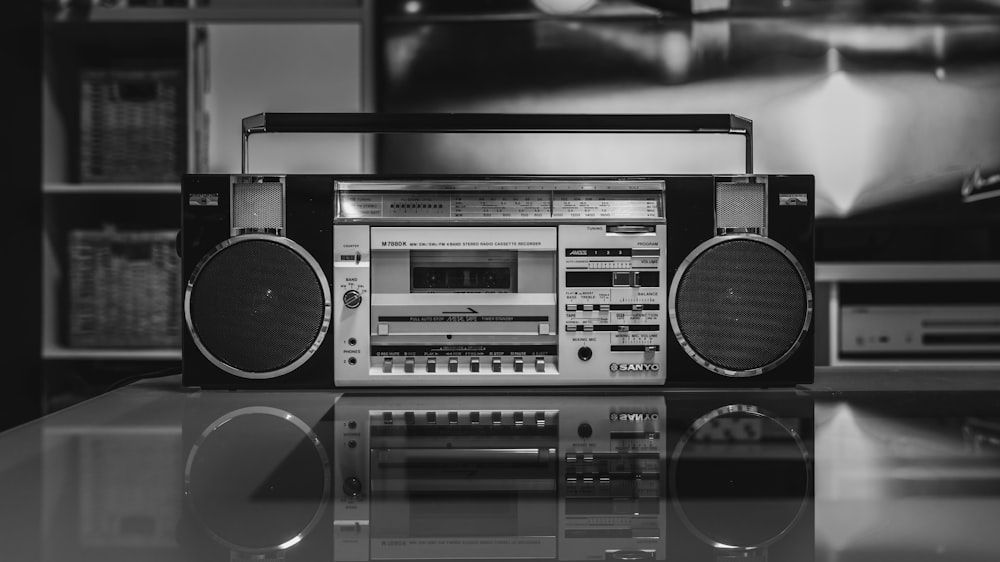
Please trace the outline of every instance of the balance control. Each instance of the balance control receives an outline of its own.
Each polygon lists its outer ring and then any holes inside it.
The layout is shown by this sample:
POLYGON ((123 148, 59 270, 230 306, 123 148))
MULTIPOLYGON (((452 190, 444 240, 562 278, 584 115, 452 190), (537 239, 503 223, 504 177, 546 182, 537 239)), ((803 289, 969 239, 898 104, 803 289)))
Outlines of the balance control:
POLYGON ((361 305, 363 298, 360 292, 352 289, 345 292, 342 298, 344 305, 348 308, 353 309, 357 308, 361 305))

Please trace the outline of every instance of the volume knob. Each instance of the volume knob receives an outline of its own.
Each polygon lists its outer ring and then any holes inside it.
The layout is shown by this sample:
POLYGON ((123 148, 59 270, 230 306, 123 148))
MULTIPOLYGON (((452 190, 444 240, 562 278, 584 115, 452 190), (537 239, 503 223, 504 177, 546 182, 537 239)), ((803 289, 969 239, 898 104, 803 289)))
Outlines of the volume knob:
POLYGON ((343 302, 346 307, 352 309, 356 308, 360 306, 363 300, 363 298, 360 292, 352 289, 345 292, 343 296, 343 302))

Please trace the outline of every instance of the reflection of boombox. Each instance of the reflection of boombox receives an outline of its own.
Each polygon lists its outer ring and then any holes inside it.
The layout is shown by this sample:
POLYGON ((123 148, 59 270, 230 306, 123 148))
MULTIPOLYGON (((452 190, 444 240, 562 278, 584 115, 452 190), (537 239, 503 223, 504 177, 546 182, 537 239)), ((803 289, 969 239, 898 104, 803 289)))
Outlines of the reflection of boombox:
POLYGON ((812 306, 814 185, 812 176, 790 175, 596 177, 592 176, 418 177, 295 175, 189 175, 183 180, 184 381, 188 386, 319 388, 363 386, 628 385, 777 386, 811 382, 813 374, 812 306))
POLYGON ((814 418, 812 397, 790 390, 634 394, 611 390, 598 395, 533 389, 530 394, 509 393, 389 394, 378 391, 338 396, 309 392, 194 393, 185 406, 183 429, 183 508, 176 535, 189 560, 322 560, 361 562, 372 560, 759 560, 808 562, 814 559, 814 418))
POLYGON ((282 560, 297 561, 330 560, 332 545, 330 530, 333 521, 331 467, 335 454, 332 412, 335 396, 321 392, 251 392, 193 393, 186 398, 182 429, 183 459, 178 480, 183 489, 181 517, 177 524, 176 540, 185 553, 185 560, 212 562, 221 560, 242 561, 282 560))
POLYGON ((664 527, 665 501, 663 468, 666 460, 663 397, 653 395, 457 395, 443 396, 343 395, 334 408, 337 455, 334 465, 334 559, 339 561, 398 560, 504 560, 527 559, 570 560, 665 560, 669 546, 664 527))
POLYGON ((669 507, 665 514, 671 557, 678 560, 808 562, 815 559, 815 487, 814 402, 809 395, 788 389, 760 391, 670 393, 666 397, 668 447, 669 455, 665 484, 669 507))

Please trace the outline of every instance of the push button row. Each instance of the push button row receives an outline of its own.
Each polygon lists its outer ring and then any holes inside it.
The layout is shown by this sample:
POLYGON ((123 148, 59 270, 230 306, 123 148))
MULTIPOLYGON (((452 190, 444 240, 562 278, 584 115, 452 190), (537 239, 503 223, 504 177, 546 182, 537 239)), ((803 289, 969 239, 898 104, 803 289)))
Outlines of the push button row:
MULTIPOLYGON (((491 357, 488 364, 490 372, 497 373, 503 372, 503 361, 501 357, 491 357)), ((512 359, 511 365, 514 373, 525 373, 525 357, 517 356, 512 359)), ((413 374, 416 370, 416 357, 404 357, 403 362, 403 372, 413 374)), ((482 360, 478 357, 471 357, 468 366, 470 372, 475 373, 483 372, 482 360)), ((437 357, 427 357, 424 368, 426 373, 438 373, 437 357)), ((382 373, 392 373, 395 365, 396 357, 384 357, 382 364, 382 373)), ((534 358, 534 372, 543 373, 546 369, 546 357, 539 356, 534 358)), ((454 373, 459 372, 459 358, 450 356, 447 361, 447 372, 454 373)))
POLYGON ((555 414, 544 411, 527 412, 521 411, 493 411, 488 413, 476 411, 463 412, 457 411, 449 411, 440 416, 438 411, 429 411, 418 413, 412 411, 398 412, 385 411, 381 413, 381 420, 383 425, 393 425, 398 422, 401 413, 403 425, 415 425, 419 423, 429 425, 456 425, 460 424, 501 426, 499 425, 530 426, 543 428, 550 424, 555 422, 555 414))

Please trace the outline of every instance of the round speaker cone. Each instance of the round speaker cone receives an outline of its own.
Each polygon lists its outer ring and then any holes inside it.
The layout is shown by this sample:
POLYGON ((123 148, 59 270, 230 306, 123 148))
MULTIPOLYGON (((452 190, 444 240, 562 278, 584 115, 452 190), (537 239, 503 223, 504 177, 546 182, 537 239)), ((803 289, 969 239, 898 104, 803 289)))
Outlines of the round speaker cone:
POLYGON ((750 411, 752 407, 733 405, 707 415, 691 426, 674 451, 669 482, 675 508, 691 531, 709 545, 735 548, 756 548, 774 542, 793 527, 809 503, 811 485, 810 460, 808 452, 797 434, 776 419, 750 411))
POLYGON ((738 235, 713 239, 695 249, 680 267, 674 280, 670 299, 672 328, 679 340, 687 344, 684 349, 695 359, 708 364, 717 372, 730 376, 749 376, 759 374, 780 364, 798 347, 811 316, 812 299, 807 278, 795 258, 782 247, 770 239, 754 235, 738 235))
POLYGON ((271 407, 249 407, 229 414, 218 420, 204 432, 190 452, 185 473, 185 491, 188 504, 205 530, 220 542, 234 549, 252 552, 271 551, 295 545, 312 529, 325 509, 329 490, 329 459, 313 430, 295 416, 271 407))
POLYGON ((264 236, 236 237, 219 246, 200 263, 188 284, 187 318, 192 334, 202 351, 219 366, 235 374, 252 378, 265 378, 281 375, 309 357, 324 337, 329 323, 330 297, 321 269, 305 251, 287 239, 264 236))

